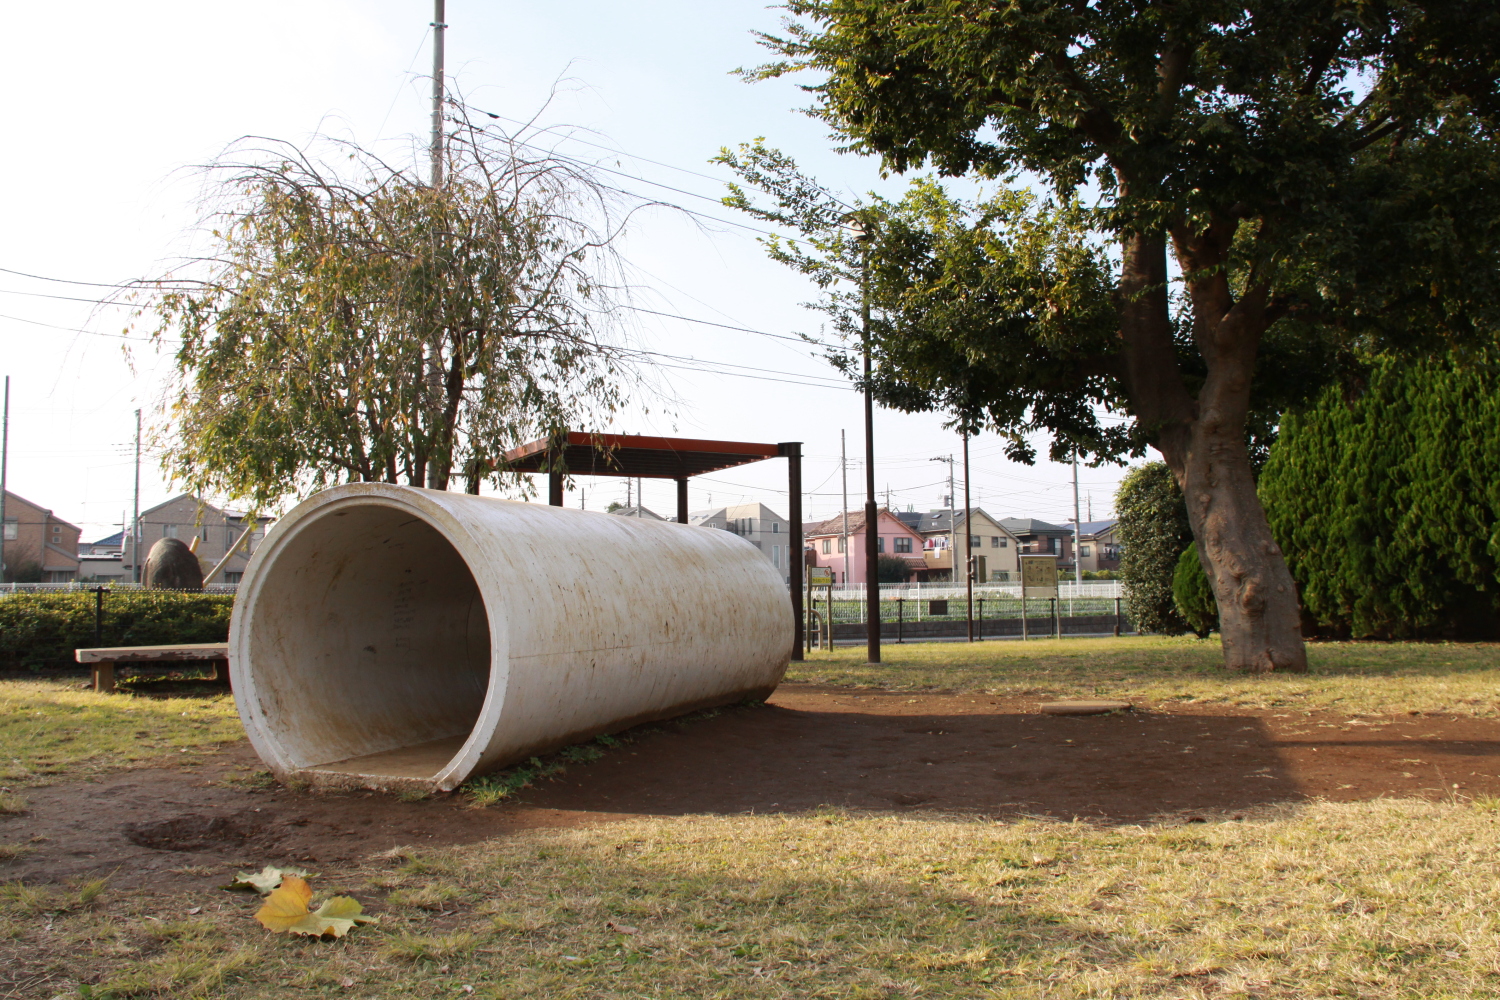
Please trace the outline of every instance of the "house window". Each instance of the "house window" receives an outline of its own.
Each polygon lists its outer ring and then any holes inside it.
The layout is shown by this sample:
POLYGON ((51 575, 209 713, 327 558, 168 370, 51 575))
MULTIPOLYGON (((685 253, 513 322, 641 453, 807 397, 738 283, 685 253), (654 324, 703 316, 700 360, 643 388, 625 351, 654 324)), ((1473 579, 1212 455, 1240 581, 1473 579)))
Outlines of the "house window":
POLYGON ((163 538, 178 538, 178 526, 174 524, 165 524, 163 527, 163 538))
POLYGON ((894 553, 912 553, 912 539, 909 537, 902 536, 894 538, 894 553))
POLYGON ((1087 557, 1091 556, 1091 546, 1086 544, 1080 546, 1080 556, 1087 557))
POLYGON ((1008 539, 1000 536, 997 540, 997 544, 999 548, 1008 548, 1008 539))
POLYGON ((773 545, 771 549, 771 559, 773 566, 779 569, 781 565, 780 546, 773 545))
POLYGON ((999 583, 1009 582, 1010 571, 996 570, 991 572, 991 581, 999 583))
POLYGON ((831 552, 831 540, 826 538, 822 540, 822 554, 828 554, 831 552))
POLYGON ((991 548, 997 548, 1001 547, 1001 538, 998 536, 991 536, 991 548))
POLYGON ((845 553, 847 538, 842 536, 837 540, 837 551, 840 553, 845 553))
POLYGON ((53 525, 52 530, 53 534, 60 534, 61 530, 61 525, 53 525))
POLYGON ((877 536, 877 553, 885 553, 885 536, 877 536))
POLYGON ((772 527, 772 534, 778 534, 779 532, 780 522, 773 522, 772 527))
POLYGON ((6 540, 16 540, 18 537, 18 519, 10 518, 5 520, 3 527, 3 538, 6 540))
POLYGON ((242 572, 224 572, 224 582, 227 584, 237 584, 241 582, 243 576, 242 572))
POLYGON ((971 536, 970 541, 970 547, 975 549, 982 548, 983 539, 982 536, 971 536))

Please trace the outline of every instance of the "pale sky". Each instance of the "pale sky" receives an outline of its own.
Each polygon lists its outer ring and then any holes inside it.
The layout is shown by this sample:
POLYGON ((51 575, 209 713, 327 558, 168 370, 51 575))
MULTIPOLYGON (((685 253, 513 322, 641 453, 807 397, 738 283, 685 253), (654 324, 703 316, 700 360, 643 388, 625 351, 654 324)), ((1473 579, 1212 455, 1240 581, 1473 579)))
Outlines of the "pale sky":
MULTIPOLYGON (((194 170, 243 135, 305 141, 319 130, 353 139, 401 162, 424 155, 429 107, 431 3, 417 0, 268 0, 251 4, 83 1, 67 5, 8 5, 0 77, 10 98, 0 111, 10 153, 0 166, 5 239, 0 247, 0 375, 11 375, 9 489, 82 526, 85 541, 114 532, 132 503, 134 409, 156 424, 169 362, 146 344, 121 340, 123 311, 90 302, 105 289, 17 275, 106 284, 163 273, 187 248, 203 180, 194 170)), ((797 111, 808 101, 791 80, 748 85, 730 73, 765 56, 750 33, 777 27, 780 11, 740 0, 523 3, 448 0, 447 74, 471 105, 514 118, 574 127, 615 154, 575 142, 558 148, 640 179, 608 178, 628 190, 735 222, 751 221, 703 199, 721 197, 727 172, 706 162, 722 147, 764 136, 837 190, 894 192, 904 181, 880 181, 875 162, 836 154, 822 127, 797 111)), ((645 315, 632 335, 649 349, 742 367, 744 377, 676 370, 663 373, 676 401, 673 412, 629 413, 613 430, 735 440, 803 441, 807 518, 830 516, 840 509, 839 431, 847 430, 851 460, 863 455, 860 398, 805 346, 780 340, 645 315)), ((656 208, 640 216, 623 250, 643 288, 635 300, 666 312, 773 333, 817 332, 819 316, 801 307, 814 290, 765 257, 753 233, 656 208)), ((899 509, 938 507, 946 490, 947 466, 930 458, 957 452, 959 443, 935 415, 876 414, 876 486, 899 509)), ((993 514, 1062 521, 1072 514, 1071 468, 1042 461, 1032 468, 1005 462, 998 439, 986 435, 972 443, 972 499, 993 514)), ((786 514, 785 462, 771 461, 691 481, 692 507, 759 500, 786 514)), ((1108 516, 1121 469, 1081 469, 1081 489, 1096 519, 1108 516)), ((142 462, 142 508, 175 495, 152 454, 142 462)), ((590 510, 625 497, 623 480, 582 480, 580 486, 590 510)), ((668 517, 676 506, 672 482, 645 482, 645 504, 668 517)), ((862 504, 863 468, 850 462, 850 506, 862 504)))

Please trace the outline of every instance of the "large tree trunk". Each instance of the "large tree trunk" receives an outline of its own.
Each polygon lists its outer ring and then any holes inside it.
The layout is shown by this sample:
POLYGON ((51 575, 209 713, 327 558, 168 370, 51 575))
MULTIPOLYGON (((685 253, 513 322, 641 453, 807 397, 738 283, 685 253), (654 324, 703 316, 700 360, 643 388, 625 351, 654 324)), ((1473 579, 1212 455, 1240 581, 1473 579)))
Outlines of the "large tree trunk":
POLYGON ((1255 295, 1234 303, 1225 282, 1214 277, 1192 288, 1196 339, 1208 366, 1209 376, 1195 401, 1183 383, 1172 346, 1168 308, 1165 238, 1150 234, 1133 234, 1125 239, 1121 286, 1121 324, 1127 388, 1138 417, 1148 429, 1182 488, 1194 537, 1208 566, 1220 613, 1220 629, 1226 668, 1247 672, 1304 671, 1306 658, 1300 630, 1300 609, 1296 588, 1259 503, 1245 439, 1251 382, 1260 336, 1266 325, 1264 310, 1255 295))
POLYGON ((1162 451, 1182 487, 1192 530, 1208 570, 1218 606, 1225 667, 1245 672, 1306 671, 1307 661, 1301 634, 1300 607, 1297 591, 1280 549, 1273 538, 1257 494, 1244 440, 1244 421, 1231 418, 1200 396, 1201 415, 1187 429, 1182 447, 1163 444, 1162 451))

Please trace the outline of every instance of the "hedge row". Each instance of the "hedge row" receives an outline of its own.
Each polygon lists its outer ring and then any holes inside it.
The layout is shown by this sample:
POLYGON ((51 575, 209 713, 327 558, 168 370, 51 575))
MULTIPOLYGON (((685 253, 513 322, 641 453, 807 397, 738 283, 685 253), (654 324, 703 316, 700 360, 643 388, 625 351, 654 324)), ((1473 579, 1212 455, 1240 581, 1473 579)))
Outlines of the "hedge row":
MULTIPOLYGON (((24 592, 0 596, 0 669, 40 670, 74 665, 74 649, 95 646, 95 593, 83 591, 61 592, 24 592)), ((233 595, 121 590, 104 594, 101 646, 119 646, 222 642, 227 639, 233 602, 233 595)))
POLYGON ((1495 639, 1500 610, 1500 365, 1493 361, 1430 359, 1413 365, 1376 364, 1363 391, 1351 399, 1331 388, 1309 409, 1288 415, 1259 482, 1272 529, 1300 586, 1305 612, 1333 635, 1392 638, 1429 637, 1495 639))

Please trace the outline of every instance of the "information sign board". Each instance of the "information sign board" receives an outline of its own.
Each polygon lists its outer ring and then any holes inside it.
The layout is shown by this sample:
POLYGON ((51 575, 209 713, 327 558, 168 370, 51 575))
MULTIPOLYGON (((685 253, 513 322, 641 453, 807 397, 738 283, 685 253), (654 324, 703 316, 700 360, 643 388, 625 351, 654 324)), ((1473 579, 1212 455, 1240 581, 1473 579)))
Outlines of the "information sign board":
POLYGON ((825 567, 807 567, 807 579, 810 586, 831 586, 833 583, 833 573, 832 569, 825 567))
POLYGON ((1054 598, 1058 596, 1058 579, 1055 555, 1020 555, 1022 586, 1022 594, 1024 598, 1054 598))

